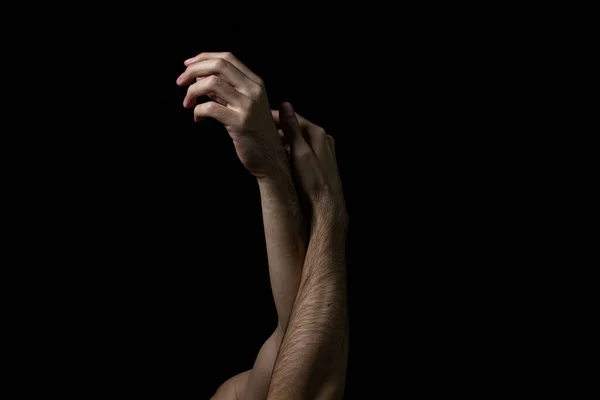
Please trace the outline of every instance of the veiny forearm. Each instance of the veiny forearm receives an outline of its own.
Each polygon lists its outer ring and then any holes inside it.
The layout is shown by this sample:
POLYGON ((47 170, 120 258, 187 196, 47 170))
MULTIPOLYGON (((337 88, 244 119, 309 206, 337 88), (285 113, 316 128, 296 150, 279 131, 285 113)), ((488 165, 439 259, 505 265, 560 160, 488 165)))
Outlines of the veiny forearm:
POLYGON ((271 284, 278 317, 278 328, 282 333, 287 325, 300 282, 302 268, 306 252, 307 231, 302 216, 297 193, 288 167, 284 166, 276 178, 262 179, 258 180, 261 198, 262 211, 271 284))
MULTIPOLYGON (((338 379, 337 385, 343 387, 347 358, 348 321, 347 314, 347 300, 345 266, 345 242, 346 230, 343 225, 332 222, 317 223, 312 230, 298 293, 273 371, 269 392, 268 399, 315 399, 327 381, 337 375, 338 379)), ((344 389, 338 389, 338 394, 344 389)))

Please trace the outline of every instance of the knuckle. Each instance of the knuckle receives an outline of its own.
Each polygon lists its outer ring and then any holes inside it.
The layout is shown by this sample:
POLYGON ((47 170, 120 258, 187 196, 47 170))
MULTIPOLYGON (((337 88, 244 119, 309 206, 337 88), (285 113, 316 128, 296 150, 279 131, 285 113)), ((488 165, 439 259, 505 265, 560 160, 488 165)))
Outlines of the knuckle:
POLYGON ((218 76, 216 75, 212 75, 208 77, 207 81, 207 85, 210 87, 214 87, 218 86, 222 83, 222 79, 218 76))
POLYGON ((313 133, 315 137, 320 138, 326 138, 327 134, 325 130, 322 128, 317 126, 314 130, 313 133))
POLYGON ((230 52, 225 52, 223 53, 222 54, 222 58, 224 58, 226 60, 231 60, 235 58, 233 54, 230 52))
POLYGON ((221 58, 217 58, 219 59, 215 59, 214 64, 214 68, 217 70, 223 70, 227 65, 227 61, 221 58))
POLYGON ((189 65, 184 73, 194 74, 202 68, 202 66, 197 63, 195 63, 190 65, 189 65))
POLYGON ((238 99, 240 104, 241 110, 244 110, 244 113, 247 109, 248 111, 252 108, 253 104, 253 100, 250 98, 246 96, 242 96, 238 99))
POLYGON ((249 90, 250 94, 250 97, 254 100, 256 100, 260 98, 263 92, 263 87, 257 84, 254 85, 253 84, 249 90))
POLYGON ((305 146, 300 147, 299 149, 297 146, 294 152, 295 158, 302 161, 309 161, 312 155, 310 149, 305 146))
POLYGON ((198 89, 196 85, 194 84, 195 85, 190 85, 187 89, 187 94, 190 95, 194 95, 197 91, 198 89))
POLYGON ((262 78, 258 77, 257 84, 258 85, 262 88, 266 87, 265 86, 264 80, 262 78))
POLYGON ((217 103, 210 101, 211 102, 203 103, 204 105, 203 109, 208 113, 214 113, 217 109, 217 103))
POLYGON ((240 125, 245 128, 248 127, 250 120, 249 113, 247 112, 242 112, 240 116, 240 125))

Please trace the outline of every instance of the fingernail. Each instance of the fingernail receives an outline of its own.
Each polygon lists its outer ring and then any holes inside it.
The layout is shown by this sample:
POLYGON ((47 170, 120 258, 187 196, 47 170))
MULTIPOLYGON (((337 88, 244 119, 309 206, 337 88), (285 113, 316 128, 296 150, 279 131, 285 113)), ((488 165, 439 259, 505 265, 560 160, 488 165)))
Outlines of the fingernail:
POLYGON ((190 58, 184 61, 184 65, 188 66, 187 65, 187 64, 195 59, 195 57, 191 57, 193 58, 190 58))
POLYGON ((180 75, 177 79, 177 83, 179 84, 181 83, 183 79, 183 75, 180 75))

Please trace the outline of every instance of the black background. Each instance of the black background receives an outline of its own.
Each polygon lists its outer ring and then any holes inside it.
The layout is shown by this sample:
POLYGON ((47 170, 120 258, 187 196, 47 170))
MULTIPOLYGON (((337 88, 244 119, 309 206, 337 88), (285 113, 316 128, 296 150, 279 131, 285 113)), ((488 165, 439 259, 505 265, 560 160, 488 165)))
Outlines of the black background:
POLYGON ((464 121, 457 135, 454 122, 461 119, 461 96, 449 98, 452 81, 449 65, 458 52, 445 50, 440 39, 423 46, 413 39, 427 37, 427 28, 395 40, 382 29, 368 36, 350 24, 344 28, 313 24, 310 37, 291 33, 284 22, 257 30, 250 24, 225 23, 194 30, 169 31, 158 26, 144 33, 139 61, 123 72, 141 76, 124 106, 137 122, 122 148, 117 184, 111 187, 116 206, 115 248, 125 266, 122 272, 123 306, 117 305, 128 340, 116 341, 132 359, 132 369, 141 369, 145 387, 170 395, 196 395, 207 398, 224 380, 251 367, 258 350, 274 328, 277 319, 270 289, 257 183, 237 159, 230 139, 221 125, 211 119, 195 124, 191 110, 181 107, 186 90, 174 84, 186 59, 202 51, 230 51, 264 80, 272 109, 289 100, 298 112, 336 137, 338 160, 351 222, 348 240, 348 274, 350 299, 351 345, 346 398, 354 398, 361 393, 392 393, 398 390, 437 391, 443 384, 463 386, 468 376, 446 381, 450 372, 459 370, 465 356, 448 356, 461 351, 455 339, 476 341, 476 337, 461 330, 464 296, 456 282, 471 279, 468 264, 479 259, 473 245, 480 221, 466 220, 463 209, 476 206, 481 193, 472 195, 464 180, 474 174, 455 149, 472 140, 464 121))
MULTIPOLYGON (((68 152, 64 190, 51 180, 59 207, 47 209, 56 222, 47 226, 53 262, 74 261, 73 269, 46 269, 40 280, 47 276, 67 287, 63 293, 51 285, 52 297, 61 292, 61 307, 46 305, 59 339, 72 349, 74 357, 60 356, 61 347, 49 347, 59 360, 66 358, 85 390, 117 392, 122 383, 132 395, 143 391, 161 397, 208 397, 228 378, 251 367, 259 348, 275 327, 276 316, 270 288, 258 189, 255 179, 242 167, 224 127, 210 119, 195 124, 191 110, 182 107, 186 89, 175 85, 185 59, 205 51, 230 51, 264 80, 272 109, 289 100, 300 114, 326 129, 336 140, 338 162, 350 219, 347 258, 350 301, 350 355, 346 398, 386 398, 391 393, 478 392, 472 381, 484 382, 492 376, 483 367, 503 345, 488 341, 489 334, 503 329, 485 319, 494 314, 481 298, 505 275, 503 253, 513 240, 495 227, 512 200, 494 186, 494 171, 484 168, 496 144, 507 140, 499 131, 499 118, 487 118, 488 106, 481 93, 492 88, 489 77, 479 75, 488 60, 472 56, 487 42, 466 42, 452 20, 439 27, 427 12, 422 24, 406 13, 401 22, 378 20, 375 31, 356 20, 317 21, 257 23, 207 22, 182 12, 177 18, 132 19, 117 28, 107 23, 94 49, 72 65, 86 74, 86 85, 65 92, 66 104, 85 108, 79 114, 63 108, 63 116, 83 118, 75 133, 92 141, 92 146, 54 147, 48 158, 68 152), (81 90, 100 89, 105 96, 93 107, 80 99, 81 90), (64 238, 54 227, 67 225, 59 210, 65 209, 75 226, 64 238), (98 67, 94 80, 84 67, 98 67), (77 166, 93 164, 90 171, 77 166)), ((70 375, 54 384, 62 388, 70 375)))
MULTIPOLYGON (((123 153, 119 197, 123 200, 117 210, 121 217, 117 229, 120 238, 119 251, 127 265, 126 279, 133 289, 128 303, 134 318, 124 315, 125 323, 135 334, 129 344, 161 378, 151 383, 169 392, 193 393, 207 399, 221 383, 236 374, 251 368, 259 349, 275 328, 276 315, 270 287, 258 188, 255 180, 239 162, 228 134, 218 122, 209 119, 195 124, 191 110, 182 107, 186 88, 179 88, 174 81, 184 69, 183 61, 201 51, 230 51, 265 81, 271 108, 277 109, 283 101, 290 101, 299 113, 324 128, 335 137, 349 213, 356 207, 353 193, 359 192, 364 170, 360 165, 361 155, 354 152, 361 147, 368 147, 359 138, 359 104, 364 103, 368 92, 353 88, 348 78, 360 74, 352 68, 338 63, 348 54, 338 45, 341 37, 327 37, 317 46, 274 40, 267 35, 248 31, 244 25, 222 24, 214 34, 180 37, 159 34, 148 48, 148 61, 143 64, 145 84, 142 96, 131 100, 140 102, 140 133, 127 146, 123 153)), ((351 291, 354 258, 350 249, 348 261, 351 291)), ((359 226, 361 219, 351 222, 359 226)))
POLYGON ((6 167, 5 198, 15 202, 4 209, 16 223, 5 248, 16 252, 6 263, 7 310, 17 318, 5 324, 23 343, 5 341, 19 356, 13 371, 40 372, 19 388, 61 393, 72 391, 80 398, 99 393, 208 398, 223 381, 251 366, 256 353, 275 325, 256 182, 241 166, 225 130, 214 121, 193 122, 191 110, 182 109, 185 90, 174 84, 185 59, 203 51, 230 51, 265 80, 272 109, 289 100, 299 112, 334 135, 350 219, 348 267, 350 294, 350 357, 347 398, 430 397, 439 393, 482 396, 514 389, 555 354, 539 341, 548 334, 529 329, 547 306, 537 287, 563 293, 561 288, 541 283, 552 261, 540 262, 541 255, 553 257, 559 247, 538 233, 554 235, 554 210, 546 211, 547 197, 536 195, 541 177, 553 182, 555 175, 535 156, 563 157, 543 149, 549 130, 538 126, 557 117, 534 108, 555 97, 551 65, 561 58, 555 44, 571 45, 566 35, 557 40, 537 23, 555 24, 560 33, 566 26, 537 7, 533 10, 493 5, 489 7, 403 3, 401 9, 335 7, 333 15, 293 4, 268 8, 260 19, 232 4, 171 4, 133 9, 88 3, 76 8, 27 9, 25 21, 7 35, 7 47, 20 53, 7 57, 4 86, 15 86, 17 94, 5 115, 19 117, 16 127, 6 122, 4 155, 15 160, 6 167))

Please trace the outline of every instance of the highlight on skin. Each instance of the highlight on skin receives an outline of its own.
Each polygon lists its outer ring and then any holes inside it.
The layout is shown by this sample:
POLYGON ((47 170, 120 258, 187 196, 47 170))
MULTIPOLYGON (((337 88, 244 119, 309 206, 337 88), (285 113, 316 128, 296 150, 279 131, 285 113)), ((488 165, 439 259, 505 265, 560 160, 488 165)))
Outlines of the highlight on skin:
POLYGON ((236 375, 222 384, 212 399, 338 399, 343 396, 348 352, 348 328, 345 262, 345 243, 348 220, 335 154, 335 141, 321 128, 295 112, 289 103, 282 104, 279 110, 271 110, 264 82, 231 53, 215 53, 203 52, 184 61, 185 70, 176 80, 177 85, 187 88, 182 107, 193 109, 193 118, 198 123, 210 117, 222 123, 233 143, 240 162, 255 178, 259 187, 271 286, 278 317, 278 324, 262 346, 251 369, 236 375), (211 100, 197 105, 200 96, 208 96, 211 100))

